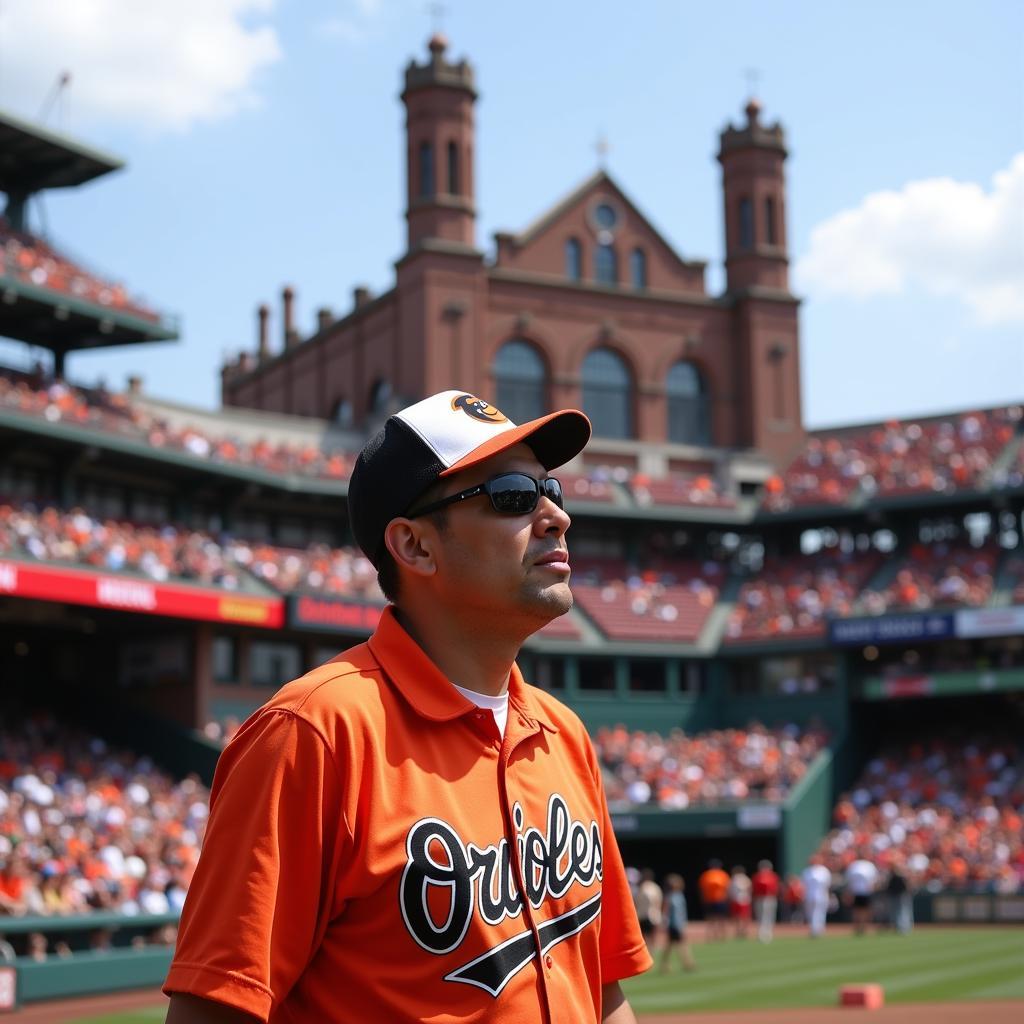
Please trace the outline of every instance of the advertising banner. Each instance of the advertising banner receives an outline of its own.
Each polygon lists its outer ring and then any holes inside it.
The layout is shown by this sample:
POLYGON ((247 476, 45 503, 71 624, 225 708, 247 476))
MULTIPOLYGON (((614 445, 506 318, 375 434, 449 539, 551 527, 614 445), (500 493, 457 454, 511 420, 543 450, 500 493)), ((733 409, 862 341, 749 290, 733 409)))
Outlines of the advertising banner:
POLYGON ((279 628, 284 624, 283 599, 173 583, 160 583, 142 578, 115 575, 68 567, 0 561, 0 593, 28 598, 195 620, 250 625, 267 628, 279 628))
POLYGON ((383 606, 360 603, 339 598, 307 595, 294 595, 289 598, 288 609, 288 623, 291 628, 320 632, 369 634, 375 629, 383 610, 383 606))
POLYGON ((853 646, 899 644, 916 641, 929 641, 952 637, 954 633, 954 613, 908 613, 903 614, 857 619, 834 619, 829 621, 828 634, 830 643, 837 646, 853 646))

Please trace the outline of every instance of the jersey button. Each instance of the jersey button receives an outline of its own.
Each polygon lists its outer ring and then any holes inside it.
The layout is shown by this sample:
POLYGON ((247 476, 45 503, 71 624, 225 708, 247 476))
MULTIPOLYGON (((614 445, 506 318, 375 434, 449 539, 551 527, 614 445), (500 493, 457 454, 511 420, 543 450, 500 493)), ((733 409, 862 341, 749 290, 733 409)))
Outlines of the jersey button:
POLYGON ((553 966, 553 959, 550 954, 545 956, 545 964, 548 969, 551 969, 553 966))

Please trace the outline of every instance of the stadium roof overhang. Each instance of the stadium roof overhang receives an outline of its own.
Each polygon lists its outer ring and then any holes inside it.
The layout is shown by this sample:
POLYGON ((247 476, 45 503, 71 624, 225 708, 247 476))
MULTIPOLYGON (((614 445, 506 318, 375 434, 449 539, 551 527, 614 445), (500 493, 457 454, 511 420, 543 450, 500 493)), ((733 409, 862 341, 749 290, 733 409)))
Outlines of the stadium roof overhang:
POLYGON ((75 140, 23 120, 8 112, 0 110, 0 192, 30 194, 49 188, 75 187, 122 168, 125 163, 118 158, 82 144, 75 140))
POLYGON ((179 336, 179 324, 175 318, 160 315, 148 316, 127 309, 110 307, 34 285, 0 273, 0 336, 22 341, 60 353, 77 350, 160 341, 176 340, 179 336))

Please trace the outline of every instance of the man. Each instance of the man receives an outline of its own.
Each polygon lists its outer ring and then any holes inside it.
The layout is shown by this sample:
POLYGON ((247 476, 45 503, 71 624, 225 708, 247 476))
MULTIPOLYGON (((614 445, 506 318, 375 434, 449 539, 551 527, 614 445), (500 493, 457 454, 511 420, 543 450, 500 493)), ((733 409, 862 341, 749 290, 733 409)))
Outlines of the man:
POLYGON ((728 893, 730 878, 723 868, 721 860, 713 859, 708 862, 708 868, 698 877, 698 886, 707 924, 707 940, 724 939, 728 912, 728 893))
POLYGON ((885 889, 888 905, 888 917, 889 925, 900 934, 909 934, 913 928, 913 898, 907 874, 901 865, 895 864, 891 868, 885 889))
POLYGON ((729 903, 729 914, 733 921, 735 930, 735 939, 747 939, 751 916, 752 892, 752 885, 750 877, 746 874, 744 866, 738 865, 733 867, 728 889, 729 903))
POLYGON ((184 907, 177 950, 164 988, 172 997, 167 1024, 323 1024, 487 1021, 520 1024, 555 1020, 635 1024, 618 982, 650 967, 607 811, 598 761, 580 720, 551 696, 525 684, 514 661, 524 639, 572 606, 561 487, 546 472, 576 456, 590 436, 589 420, 571 409, 516 427, 497 409, 472 395, 450 390, 394 414, 358 458, 348 489, 352 530, 391 600, 373 637, 282 689, 239 730, 218 763, 205 846, 184 907))
POLYGON ((803 873, 801 879, 804 891, 805 913, 808 922, 810 937, 815 938, 824 935, 831 891, 831 873, 820 855, 813 855, 803 873))
POLYGON ((655 879, 654 871, 646 867, 641 873, 640 881, 634 892, 634 904, 639 922, 640 930, 650 948, 652 946, 662 922, 663 891, 655 879))
POLYGON ((773 869, 771 860, 763 859, 758 863, 758 868, 752 879, 753 906, 758 928, 758 939, 764 944, 772 941, 777 912, 778 896, 781 882, 778 875, 773 869))
POLYGON ((872 900, 878 881, 879 874, 875 864, 861 856, 849 864, 846 871, 846 884, 852 907, 852 915, 855 935, 864 935, 872 917, 872 900))
POLYGON ((660 973, 667 974, 670 969, 672 951, 676 950, 684 970, 691 971, 697 969, 689 945, 686 933, 688 918, 684 879, 678 874, 673 873, 666 877, 662 917, 665 923, 666 933, 665 943, 662 952, 660 973))

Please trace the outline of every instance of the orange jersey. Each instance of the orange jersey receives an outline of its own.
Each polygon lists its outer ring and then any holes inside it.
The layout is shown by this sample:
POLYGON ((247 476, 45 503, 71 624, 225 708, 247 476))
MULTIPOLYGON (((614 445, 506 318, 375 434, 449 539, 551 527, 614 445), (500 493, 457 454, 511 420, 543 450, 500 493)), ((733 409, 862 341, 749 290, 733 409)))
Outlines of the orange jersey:
POLYGON ((606 807, 598 763, 583 724, 550 695, 527 685, 513 667, 506 734, 502 742, 492 715, 463 698, 387 611, 372 638, 285 687, 240 729, 218 762, 204 849, 189 890, 165 992, 185 992, 229 1004, 274 1024, 320 1024, 491 1021, 516 1024, 545 1020, 600 1021, 602 985, 645 971, 650 965, 606 807))
POLYGON ((727 900, 730 877, 723 869, 710 868, 700 875, 698 881, 702 902, 706 904, 722 903, 727 900))

